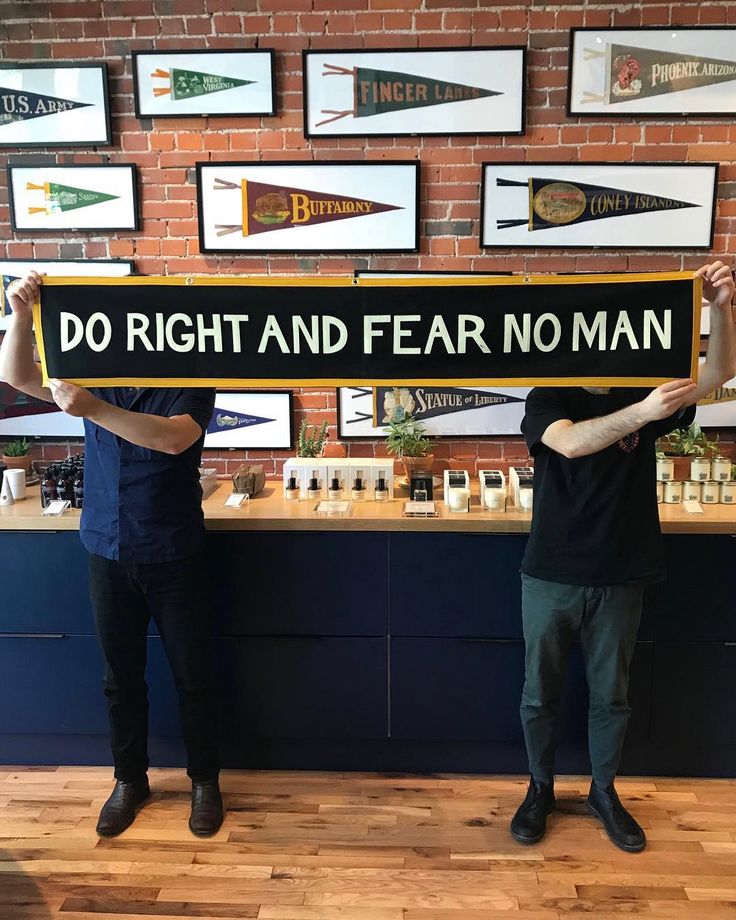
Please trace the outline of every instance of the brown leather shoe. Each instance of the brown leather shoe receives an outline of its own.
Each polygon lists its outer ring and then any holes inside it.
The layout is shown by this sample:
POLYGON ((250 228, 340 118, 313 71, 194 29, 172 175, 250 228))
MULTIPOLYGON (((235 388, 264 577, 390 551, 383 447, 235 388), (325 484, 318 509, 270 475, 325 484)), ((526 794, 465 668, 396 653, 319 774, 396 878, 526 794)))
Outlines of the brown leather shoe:
POLYGON ((218 780, 203 782, 192 782, 192 806, 189 827, 192 833, 201 837, 208 837, 217 833, 224 821, 224 810, 218 780))
POLYGON ((138 782, 128 783, 117 780, 112 793, 102 808, 96 828, 97 834, 103 837, 113 837, 119 835, 132 824, 135 819, 138 809, 150 796, 150 789, 147 777, 138 782))

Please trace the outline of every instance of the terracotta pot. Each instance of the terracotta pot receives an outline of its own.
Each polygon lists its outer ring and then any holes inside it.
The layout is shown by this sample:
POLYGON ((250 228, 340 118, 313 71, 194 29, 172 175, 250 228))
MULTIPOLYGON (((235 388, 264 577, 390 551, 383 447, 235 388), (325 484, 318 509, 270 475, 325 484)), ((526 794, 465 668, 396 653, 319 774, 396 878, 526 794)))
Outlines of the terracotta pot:
POLYGON ((690 481, 690 468, 693 457, 689 456, 675 456, 668 458, 674 461, 673 481, 690 481))
POLYGON ((411 479, 412 472, 416 471, 431 472, 433 467, 434 457, 433 453, 420 457, 403 457, 402 461, 407 479, 411 479))
POLYGON ((339 442, 326 442, 320 455, 323 457, 332 458, 344 458, 346 455, 346 450, 343 444, 339 442))
POLYGON ((32 459, 30 453, 22 456, 9 456, 2 454, 2 462, 10 469, 25 469, 26 479, 30 478, 30 474, 32 459))

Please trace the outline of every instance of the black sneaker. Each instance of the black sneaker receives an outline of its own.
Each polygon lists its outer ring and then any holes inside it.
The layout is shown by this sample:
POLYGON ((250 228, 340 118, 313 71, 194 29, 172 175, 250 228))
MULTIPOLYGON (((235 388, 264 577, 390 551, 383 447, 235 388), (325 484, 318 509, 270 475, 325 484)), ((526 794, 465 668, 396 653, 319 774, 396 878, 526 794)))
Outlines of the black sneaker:
POLYGON ((192 803, 189 827, 192 833, 201 837, 213 836, 220 828, 224 819, 224 810, 218 780, 202 782, 192 782, 192 803))
POLYGON ((534 844, 540 841, 545 834, 547 816, 555 807, 554 787, 552 783, 540 783, 531 778, 526 796, 511 822, 510 830, 513 837, 522 844, 534 844))
POLYGON ((130 783, 117 781, 112 793, 102 808, 96 828, 97 834, 103 837, 113 837, 119 835, 133 823, 138 809, 150 796, 150 789, 147 778, 140 781, 130 783))
POLYGON ((592 782, 587 802, 587 806, 591 813, 600 819, 607 834, 613 843, 621 849, 628 852, 641 852, 646 846, 646 837, 644 831, 633 817, 625 808, 620 801, 613 784, 604 790, 592 782))

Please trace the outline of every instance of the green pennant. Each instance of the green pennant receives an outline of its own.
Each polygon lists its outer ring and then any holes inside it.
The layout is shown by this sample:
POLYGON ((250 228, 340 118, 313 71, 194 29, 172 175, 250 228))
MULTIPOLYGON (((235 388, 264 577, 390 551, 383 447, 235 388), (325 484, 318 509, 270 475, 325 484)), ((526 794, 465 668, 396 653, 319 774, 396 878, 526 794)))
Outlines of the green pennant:
POLYGON ((171 68, 170 72, 159 68, 151 74, 152 78, 169 79, 169 87, 157 87, 153 89, 154 96, 158 97, 170 94, 172 99, 176 101, 193 98, 255 83, 256 81, 218 75, 190 70, 171 68))
POLYGON ((27 191, 44 191, 45 207, 28 207, 29 214, 42 213, 49 215, 90 206, 106 201, 118 199, 119 196, 92 190, 87 190, 51 182, 47 182, 42 185, 28 182, 26 186, 27 191))

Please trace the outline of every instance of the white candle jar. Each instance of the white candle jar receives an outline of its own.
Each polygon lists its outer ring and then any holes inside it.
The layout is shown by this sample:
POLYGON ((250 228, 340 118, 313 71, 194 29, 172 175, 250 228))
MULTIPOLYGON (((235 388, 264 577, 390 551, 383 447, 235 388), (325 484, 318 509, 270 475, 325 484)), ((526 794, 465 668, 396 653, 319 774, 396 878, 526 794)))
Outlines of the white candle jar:
POLYGON ((678 481, 674 482, 664 482, 664 503, 678 503, 682 501, 682 483, 678 481))
POLYGON ((702 483, 698 481, 690 481, 683 483, 683 501, 692 500, 701 501, 702 493, 702 483))
POLYGON ((720 482, 720 502, 724 504, 736 504, 736 481, 720 482))
POLYGON ((664 486, 663 481, 657 480, 656 484, 657 502, 658 504, 663 502, 664 490, 664 486))
POLYGON ((672 481, 674 477, 674 460, 670 458, 657 459, 656 468, 656 473, 658 481, 672 481))
POLYGON ((728 481, 731 479, 731 459, 722 457, 715 457, 712 463, 712 479, 719 482, 728 481))
POLYGON ((487 509, 491 511, 496 511, 500 512, 505 511, 506 497, 506 491, 502 488, 490 488, 486 487, 484 491, 484 502, 487 509))
POLYGON ((714 504, 719 502, 720 498, 720 487, 718 482, 708 482, 702 484, 702 493, 701 502, 704 504, 714 504))
POLYGON ((711 465, 710 461, 704 458, 696 458, 691 461, 690 474, 690 479, 694 481, 702 482, 711 480, 711 465))

